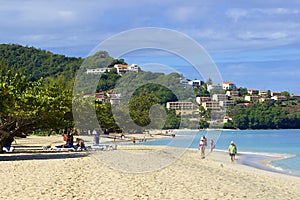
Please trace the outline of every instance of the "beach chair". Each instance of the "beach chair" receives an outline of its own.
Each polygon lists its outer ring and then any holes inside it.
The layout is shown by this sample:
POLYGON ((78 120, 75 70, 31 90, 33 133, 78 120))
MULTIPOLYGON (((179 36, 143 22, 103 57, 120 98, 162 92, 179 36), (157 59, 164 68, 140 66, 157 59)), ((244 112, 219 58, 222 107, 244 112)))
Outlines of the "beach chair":
POLYGON ((115 144, 95 144, 90 147, 94 150, 101 150, 106 151, 113 150, 117 150, 117 145, 115 144))
POLYGON ((72 146, 66 146, 64 147, 60 145, 58 146, 52 146, 51 145, 50 150, 55 151, 66 151, 64 152, 71 151, 75 151, 75 148, 72 146))
POLYGON ((13 152, 14 151, 14 147, 10 146, 6 146, 8 147, 3 147, 2 150, 6 152, 13 152))

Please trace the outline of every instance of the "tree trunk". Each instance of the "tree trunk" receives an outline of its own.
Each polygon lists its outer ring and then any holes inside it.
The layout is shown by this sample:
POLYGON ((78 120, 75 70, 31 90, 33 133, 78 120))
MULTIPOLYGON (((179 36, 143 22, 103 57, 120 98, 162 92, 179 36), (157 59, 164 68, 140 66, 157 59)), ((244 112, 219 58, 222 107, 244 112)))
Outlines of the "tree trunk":
POLYGON ((3 147, 7 146, 11 146, 11 145, 14 140, 14 135, 8 132, 6 132, 2 130, 0 130, 0 152, 3 152, 3 147))

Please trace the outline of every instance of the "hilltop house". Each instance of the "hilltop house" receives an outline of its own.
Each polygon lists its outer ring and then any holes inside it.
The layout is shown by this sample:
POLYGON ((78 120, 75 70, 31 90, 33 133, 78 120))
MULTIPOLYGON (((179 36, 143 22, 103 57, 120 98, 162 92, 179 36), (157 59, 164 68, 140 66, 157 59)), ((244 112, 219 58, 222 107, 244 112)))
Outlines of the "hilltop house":
POLYGON ((222 89, 227 90, 236 90, 237 88, 235 84, 231 82, 223 82, 222 85, 222 89))
POLYGON ((117 71, 118 74, 130 72, 132 71, 133 72, 139 72, 139 69, 137 64, 133 64, 130 66, 122 64, 115 64, 114 67, 115 69, 116 67, 117 71))
POLYGON ((203 85, 204 83, 203 81, 199 80, 193 80, 189 81, 185 79, 182 79, 181 77, 180 82, 185 88, 197 88, 203 85))
MULTIPOLYGON (((118 74, 130 72, 131 71, 135 72, 139 72, 139 68, 137 64, 133 64, 130 66, 122 64, 115 64, 114 67, 115 69, 116 67, 117 71, 118 74)), ((98 74, 103 73, 107 71, 109 72, 112 69, 110 68, 97 68, 93 69, 87 69, 86 73, 89 74, 98 74)))

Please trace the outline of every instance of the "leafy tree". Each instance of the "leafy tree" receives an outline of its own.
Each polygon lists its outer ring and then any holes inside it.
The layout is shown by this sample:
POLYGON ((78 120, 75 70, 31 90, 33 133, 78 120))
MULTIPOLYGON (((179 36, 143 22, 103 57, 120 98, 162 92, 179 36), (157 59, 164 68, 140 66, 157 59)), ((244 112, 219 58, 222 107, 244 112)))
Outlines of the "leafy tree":
POLYGON ((151 122, 151 120, 149 116, 150 107, 158 103, 159 100, 155 95, 151 94, 144 94, 146 95, 139 96, 135 96, 130 100, 129 105, 130 110, 129 112, 132 119, 137 125, 144 127, 150 124, 151 122))
POLYGON ((240 96, 244 96, 248 95, 248 89, 246 88, 242 88, 242 87, 238 89, 240 96))
POLYGON ((241 129, 256 129, 277 128, 285 128, 289 127, 289 123, 291 119, 287 110, 273 102, 265 102, 261 103, 257 102, 248 107, 239 107, 237 106, 233 108, 228 110, 229 115, 233 116, 233 127, 241 129))
POLYGON ((291 95, 290 94, 290 93, 286 91, 284 91, 280 93, 282 94, 280 95, 287 97, 285 98, 289 99, 291 95))
POLYGON ((210 95, 211 94, 207 91, 207 87, 205 83, 203 86, 198 88, 194 88, 195 95, 198 96, 205 96, 209 97, 210 95))
POLYGON ((178 129, 180 126, 181 121, 181 117, 180 115, 176 115, 176 114, 175 110, 166 110, 167 113, 166 120, 164 127, 164 129, 178 129))
POLYGON ((204 120, 200 120, 199 123, 199 127, 200 129, 204 129, 209 127, 209 123, 208 122, 204 120))
POLYGON ((206 82, 207 85, 212 85, 212 83, 213 83, 211 78, 208 78, 208 80, 206 82))
POLYGON ((109 130, 110 132, 113 131, 113 132, 120 131, 120 129, 118 125, 116 123, 113 116, 112 111, 111 105, 110 103, 102 104, 98 102, 97 101, 95 105, 96 107, 96 112, 99 123, 102 129, 109 130))
MULTIPOLYGON (((1 151, 3 146, 10 146, 15 136, 21 136, 39 128, 47 129, 48 128, 54 128, 58 129, 73 125, 72 124, 71 104, 72 100, 71 91, 66 91, 59 87, 54 85, 46 88, 42 85, 42 81, 32 82, 28 81, 25 76, 18 73, 14 73, 9 70, 5 72, 2 70, 0 74, 0 96, 2 103, 0 109, 0 149, 1 151)), ((6 67, 1 66, 1 69, 5 69, 6 67)))

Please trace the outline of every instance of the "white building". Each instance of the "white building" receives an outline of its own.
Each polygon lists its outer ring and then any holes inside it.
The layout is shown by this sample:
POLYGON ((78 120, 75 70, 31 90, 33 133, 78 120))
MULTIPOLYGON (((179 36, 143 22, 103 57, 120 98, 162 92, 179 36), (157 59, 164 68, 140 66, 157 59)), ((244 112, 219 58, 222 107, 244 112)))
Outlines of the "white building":
POLYGON ((200 104, 204 102, 210 101, 211 99, 211 97, 201 96, 200 97, 196 97, 196 101, 199 105, 200 104))
POLYGON ((203 102, 202 105, 203 106, 205 110, 220 110, 220 107, 219 102, 211 101, 207 101, 209 102, 203 102))
POLYGON ((87 69, 86 73, 89 74, 96 74, 103 73, 107 71, 109 72, 110 70, 110 68, 97 68, 93 69, 87 69))
POLYGON ((252 95, 250 96, 259 95, 259 90, 251 88, 247 90, 248 94, 252 95))
POLYGON ((281 101, 285 101, 288 99, 284 96, 273 96, 270 98, 276 101, 281 100, 281 101))
POLYGON ((221 107, 230 107, 234 106, 234 101, 230 100, 226 100, 224 101, 220 101, 219 104, 221 107))
POLYGON ((258 96, 245 96, 245 100, 248 101, 256 101, 260 99, 260 97, 258 96))
POLYGON ((199 112, 199 107, 194 104, 195 103, 189 102, 182 102, 176 101, 178 102, 168 102, 166 103, 166 107, 167 109, 171 109, 175 110, 178 115, 180 113, 185 114, 198 114, 199 112))
POLYGON ((215 94, 212 96, 212 100, 217 101, 223 101, 228 100, 228 96, 225 94, 215 94))
POLYGON ((188 81, 188 83, 192 88, 196 88, 202 86, 204 82, 200 80, 191 80, 193 81, 188 81))
POLYGON ((236 90, 237 88, 235 84, 231 82, 223 82, 222 84, 222 88, 225 90, 236 90))
POLYGON ((115 68, 117 69, 117 73, 119 74, 121 73, 134 72, 138 72, 139 69, 137 64, 133 64, 130 66, 122 64, 115 64, 114 67, 115 68))
POLYGON ((239 97, 239 91, 226 91, 226 95, 229 97, 239 97))

